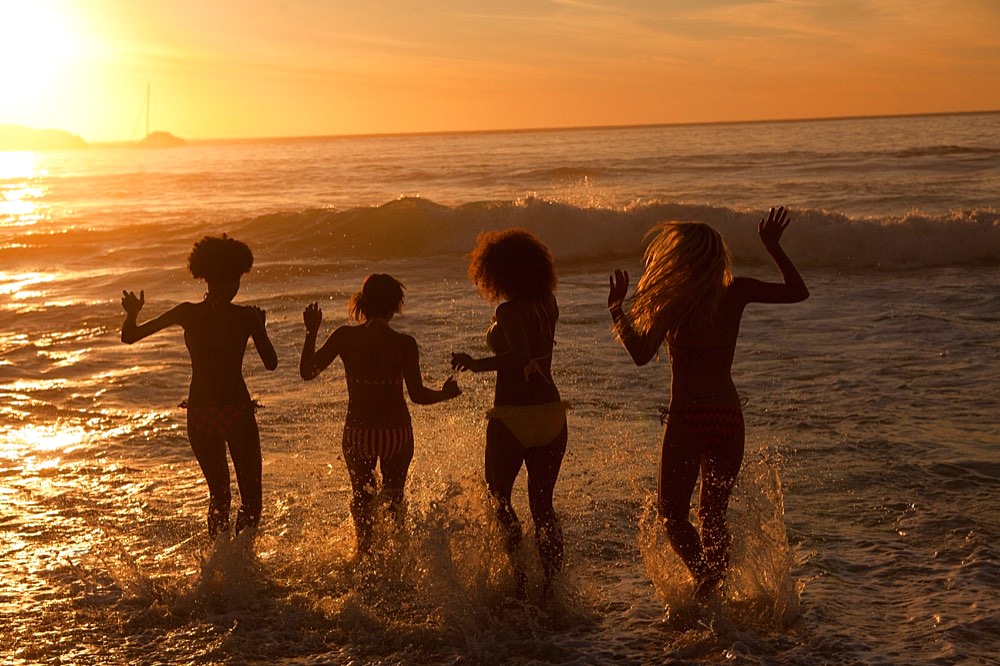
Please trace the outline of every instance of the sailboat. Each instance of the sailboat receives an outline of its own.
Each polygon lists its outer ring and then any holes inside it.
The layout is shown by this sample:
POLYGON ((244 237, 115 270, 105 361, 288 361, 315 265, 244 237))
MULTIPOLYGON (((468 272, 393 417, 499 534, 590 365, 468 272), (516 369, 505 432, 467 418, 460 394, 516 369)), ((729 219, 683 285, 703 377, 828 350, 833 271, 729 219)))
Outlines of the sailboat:
POLYGON ((168 132, 162 131, 158 131, 150 132, 150 102, 151 86, 147 82, 147 89, 145 109, 145 137, 135 144, 140 147, 151 148, 156 148, 173 147, 185 145, 185 140, 168 132))

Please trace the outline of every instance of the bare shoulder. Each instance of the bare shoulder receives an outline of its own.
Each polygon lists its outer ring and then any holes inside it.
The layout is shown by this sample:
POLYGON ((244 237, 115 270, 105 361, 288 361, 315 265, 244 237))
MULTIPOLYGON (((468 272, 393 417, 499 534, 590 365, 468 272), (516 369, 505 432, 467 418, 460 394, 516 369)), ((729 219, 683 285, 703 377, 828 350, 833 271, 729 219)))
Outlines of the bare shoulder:
POLYGON ((189 321, 197 309, 198 304, 191 302, 185 301, 178 304, 166 312, 163 316, 182 325, 189 321))
POLYGON ((755 295, 765 283, 755 278, 743 277, 735 277, 728 288, 726 294, 726 298, 744 304, 752 300, 755 295))
POLYGON ((415 338, 411 335, 399 332, 396 332, 398 344, 403 351, 408 354, 418 351, 418 344, 415 338))

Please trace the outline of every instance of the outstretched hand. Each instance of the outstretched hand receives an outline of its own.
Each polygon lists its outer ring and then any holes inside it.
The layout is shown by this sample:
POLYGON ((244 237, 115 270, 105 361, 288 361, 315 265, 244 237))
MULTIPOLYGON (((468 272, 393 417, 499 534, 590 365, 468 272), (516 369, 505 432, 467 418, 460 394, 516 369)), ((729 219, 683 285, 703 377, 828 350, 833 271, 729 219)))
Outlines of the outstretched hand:
POLYGON ((628 272, 616 269, 609 279, 610 285, 608 299, 608 308, 620 307, 627 295, 629 283, 629 279, 628 272))
POLYGON ((442 391, 448 399, 454 398, 461 394, 461 390, 457 382, 453 376, 449 376, 442 386, 442 391))
POLYGON ((778 246, 783 232, 787 227, 791 221, 788 217, 786 209, 782 206, 777 208, 771 208, 767 219, 761 219, 758 225, 758 233, 765 247, 769 248, 778 246))
POLYGON ((464 353, 456 353, 452 352, 451 365, 453 370, 462 371, 470 370, 474 371, 476 363, 475 359, 468 354, 464 353))
POLYGON ((136 316, 142 308, 144 304, 144 290, 140 290, 140 294, 138 297, 131 291, 122 290, 123 295, 121 301, 121 305, 128 315, 136 316))
POLYGON ((308 332, 317 332, 323 320, 323 314, 317 302, 313 302, 306 307, 303 313, 303 317, 304 323, 308 332))

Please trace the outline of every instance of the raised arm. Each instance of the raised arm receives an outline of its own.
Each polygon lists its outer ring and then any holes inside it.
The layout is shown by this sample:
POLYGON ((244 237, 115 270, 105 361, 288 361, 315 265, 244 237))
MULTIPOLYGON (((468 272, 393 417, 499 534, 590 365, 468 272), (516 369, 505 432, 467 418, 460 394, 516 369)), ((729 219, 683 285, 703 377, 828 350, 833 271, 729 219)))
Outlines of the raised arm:
POLYGON ((302 314, 306 328, 306 336, 300 360, 300 376, 305 380, 311 380, 331 364, 340 353, 339 338, 336 329, 318 351, 315 348, 318 332, 323 316, 318 304, 314 302, 307 306, 302 314))
POLYGON ((278 364, 278 360, 276 352, 266 330, 266 312, 261 308, 254 306, 249 307, 250 327, 250 331, 257 351, 265 367, 269 370, 275 370, 278 364))
POLYGON ((808 298, 809 292, 801 275, 780 245, 780 237, 789 224, 790 220, 783 206, 777 209, 771 208, 768 217, 759 221, 758 230, 761 241, 776 265, 783 279, 783 283, 773 283, 745 278, 737 280, 734 284, 740 290, 745 302, 780 303, 793 303, 802 301, 808 298))
POLYGON ((414 338, 407 336, 405 342, 403 373, 408 395, 414 404, 429 405, 444 401, 458 396, 461 392, 456 381, 451 376, 446 380, 440 390, 436 390, 426 387, 423 382, 419 361, 419 350, 414 338))
POLYGON ((121 339, 123 343, 132 344, 161 330, 172 325, 178 325, 182 323, 185 304, 180 304, 157 317, 141 325, 137 324, 137 315, 144 305, 144 293, 142 289, 138 298, 133 292, 123 290, 123 296, 121 300, 121 304, 126 313, 121 330, 121 339))
POLYGON ((617 269, 609 278, 609 288, 608 305, 609 311, 612 317, 615 331, 619 340, 628 352, 636 365, 641 366, 647 364, 657 353, 664 340, 664 335, 653 332, 643 334, 637 333, 623 310, 623 303, 628 291, 629 279, 628 272, 617 269))

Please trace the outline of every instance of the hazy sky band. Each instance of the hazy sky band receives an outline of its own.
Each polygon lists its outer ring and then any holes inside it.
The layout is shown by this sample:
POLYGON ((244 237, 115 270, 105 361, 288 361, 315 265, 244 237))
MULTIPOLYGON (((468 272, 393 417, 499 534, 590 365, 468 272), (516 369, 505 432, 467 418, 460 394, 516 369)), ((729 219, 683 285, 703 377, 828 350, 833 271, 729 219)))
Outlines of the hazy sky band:
POLYGON ((282 136, 691 122, 989 110, 1000 108, 1000 6, 993 0, 762 0, 758 1, 520 0, 492 3, 455 0, 349 2, 337 0, 33 0, 0 0, 0 122, 66 129, 91 142, 137 138, 147 82, 153 83, 152 127, 190 138, 282 136))

